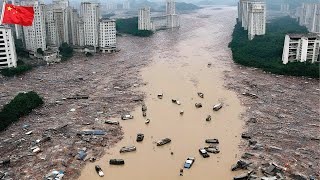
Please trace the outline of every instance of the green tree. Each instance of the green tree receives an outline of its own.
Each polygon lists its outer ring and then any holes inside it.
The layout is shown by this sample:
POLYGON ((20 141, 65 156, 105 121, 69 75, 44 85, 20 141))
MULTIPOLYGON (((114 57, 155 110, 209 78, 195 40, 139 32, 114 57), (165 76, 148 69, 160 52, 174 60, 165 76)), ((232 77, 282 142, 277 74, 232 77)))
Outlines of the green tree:
POLYGON ((44 50, 43 52, 42 48, 38 48, 37 51, 38 54, 43 55, 44 55, 44 50))
POLYGON ((122 19, 117 19, 116 22, 116 26, 117 32, 121 33, 130 34, 134 36, 147 37, 153 35, 153 31, 147 30, 138 30, 138 17, 132 17, 134 18, 122 19))
POLYGON ((62 57, 62 60, 66 60, 72 57, 73 55, 73 48, 67 43, 62 43, 62 44, 59 48, 60 53, 62 57))

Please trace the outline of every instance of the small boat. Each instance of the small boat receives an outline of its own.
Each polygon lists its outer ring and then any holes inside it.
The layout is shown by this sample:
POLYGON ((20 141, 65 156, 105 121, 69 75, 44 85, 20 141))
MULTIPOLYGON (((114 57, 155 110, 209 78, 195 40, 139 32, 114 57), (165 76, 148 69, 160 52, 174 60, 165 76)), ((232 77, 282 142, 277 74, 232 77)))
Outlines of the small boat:
POLYGON ((144 137, 144 134, 140 133, 138 134, 137 135, 136 141, 139 142, 143 141, 144 137))
POLYGON ((149 124, 150 123, 150 119, 147 119, 145 122, 145 124, 149 124))
POLYGON ((112 165, 124 165, 125 163, 123 159, 110 159, 109 164, 112 165))
POLYGON ((224 103, 221 103, 214 105, 213 110, 216 111, 220 110, 222 108, 223 104, 224 103))
POLYGON ((165 139, 162 139, 157 142, 157 146, 161 146, 167 144, 171 142, 171 139, 167 138, 163 138, 165 139))
POLYGON ((96 171, 101 178, 102 176, 103 178, 104 174, 100 166, 98 165, 96 165, 95 168, 96 171))
POLYGON ((120 149, 120 153, 122 153, 136 151, 136 147, 134 146, 125 146, 120 149))

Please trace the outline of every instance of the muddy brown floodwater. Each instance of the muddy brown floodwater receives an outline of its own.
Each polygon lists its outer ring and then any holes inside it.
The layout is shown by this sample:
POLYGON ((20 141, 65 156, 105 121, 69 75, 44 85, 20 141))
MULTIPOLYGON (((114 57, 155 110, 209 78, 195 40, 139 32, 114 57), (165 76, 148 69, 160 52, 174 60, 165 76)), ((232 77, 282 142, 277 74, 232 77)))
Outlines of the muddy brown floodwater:
POLYGON ((142 116, 141 107, 137 107, 133 113, 134 119, 120 122, 124 132, 124 138, 112 148, 106 150, 106 154, 99 160, 93 163, 89 163, 83 170, 79 179, 83 180, 92 179, 130 179, 152 180, 175 179, 231 179, 235 174, 230 171, 230 166, 240 158, 239 145, 243 125, 240 116, 244 109, 240 106, 240 102, 235 93, 226 89, 223 84, 223 72, 230 69, 231 53, 227 46, 235 23, 236 7, 224 7, 220 9, 209 7, 194 13, 181 15, 182 26, 180 29, 157 32, 150 41, 155 48, 150 56, 152 63, 140 72, 147 85, 137 90, 143 91, 146 95, 145 103, 148 108, 146 118, 142 116), (211 154, 210 158, 205 159, 200 156, 198 149, 207 145, 204 140, 208 138, 218 138, 220 142, 219 147, 221 151, 219 154, 211 154), (195 162, 191 169, 184 170, 184 177, 179 177, 179 171, 188 157, 196 157, 195 162), (137 146, 137 151, 123 154, 119 153, 120 147, 131 145, 137 146), (154 142, 166 137, 172 138, 172 143, 158 148, 154 142), (125 160, 125 166, 115 166, 109 165, 109 159, 118 158, 125 160), (100 165, 106 175, 102 178, 99 177, 94 169, 94 165, 100 165), (213 105, 219 102, 223 102, 225 106, 218 113, 212 110, 213 105), (136 137, 137 133, 143 133, 145 137, 143 142, 137 144, 136 137), (182 105, 173 104, 170 99, 178 99, 182 105), (198 102, 202 103, 203 107, 198 109, 194 105, 198 102), (198 97, 197 92, 204 92, 204 99, 198 97), (208 115, 212 115, 212 121, 208 122, 205 120, 208 115), (163 99, 156 98, 159 93, 164 93, 163 99), (147 118, 151 120, 149 125, 144 124, 147 118), (184 110, 184 116, 179 114, 180 110, 184 110), (212 67, 207 67, 208 62, 212 63, 212 67))

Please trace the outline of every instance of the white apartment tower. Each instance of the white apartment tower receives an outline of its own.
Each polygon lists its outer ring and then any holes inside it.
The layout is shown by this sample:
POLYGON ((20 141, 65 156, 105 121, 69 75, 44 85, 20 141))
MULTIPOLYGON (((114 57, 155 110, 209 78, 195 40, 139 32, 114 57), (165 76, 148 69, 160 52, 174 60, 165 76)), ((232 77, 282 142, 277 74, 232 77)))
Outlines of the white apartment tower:
POLYGON ((150 7, 147 7, 139 9, 138 22, 138 30, 152 30, 152 26, 150 12, 150 7))
POLYGON ((288 0, 283 0, 280 7, 280 11, 283 13, 289 13, 290 12, 288 0))
POLYGON ((170 28, 178 27, 180 26, 179 17, 176 13, 175 0, 166 0, 166 9, 167 23, 167 27, 170 28))
POLYGON ((127 0, 123 2, 123 9, 127 10, 130 9, 130 2, 127 0))
POLYGON ((320 33, 320 3, 303 3, 299 19, 299 24, 303 26, 306 26, 310 32, 319 33, 320 33))
POLYGON ((241 25, 246 31, 248 28, 248 17, 249 1, 251 0, 240 0, 238 4, 238 20, 241 24, 241 25))
POLYGON ((313 63, 318 62, 320 61, 319 57, 320 45, 320 35, 319 35, 312 33, 310 34, 290 34, 286 35, 284 44, 282 60, 283 64, 287 64, 289 62, 296 62, 294 61, 303 62, 308 62, 313 63))
POLYGON ((46 8, 45 18, 46 26, 47 44, 50 46, 54 46, 58 47, 60 45, 59 41, 59 37, 57 27, 57 23, 54 18, 53 7, 53 5, 47 5, 46 8))
POLYGON ((107 51, 108 52, 115 50, 116 46, 116 22, 115 20, 105 19, 101 19, 99 25, 99 49, 103 52, 107 51))
POLYGON ((84 28, 84 24, 83 20, 80 19, 82 18, 80 18, 77 24, 78 25, 77 28, 77 32, 78 36, 77 38, 77 42, 76 42, 78 46, 85 46, 85 35, 84 28))
POLYGON ((71 19, 70 26, 71 24, 71 31, 68 31, 71 33, 71 37, 70 44, 75 45, 80 45, 78 44, 77 43, 77 39, 79 38, 78 35, 79 37, 78 31, 79 25, 78 23, 80 19, 79 20, 79 15, 77 10, 76 9, 72 9, 72 12, 70 17, 71 19))
POLYGON ((98 32, 100 13, 100 5, 97 3, 86 2, 82 2, 81 4, 80 13, 83 20, 84 26, 84 39, 85 45, 90 46, 98 47, 98 32))
POLYGON ((248 37, 251 41, 256 35, 264 35, 266 32, 266 6, 265 2, 261 1, 257 1, 255 2, 251 2, 249 3, 248 22, 248 37))
POLYGON ((21 2, 21 5, 28 6, 33 6, 34 8, 34 20, 32 26, 24 26, 23 28, 25 40, 26 49, 33 52, 36 52, 38 48, 41 48, 44 52, 46 49, 46 32, 45 21, 44 6, 42 3, 41 5, 39 1, 28 0, 21 2))
POLYGON ((16 67, 17 65, 17 58, 14 40, 12 32, 12 30, 3 26, 0 26, 0 69, 7 68, 16 67))

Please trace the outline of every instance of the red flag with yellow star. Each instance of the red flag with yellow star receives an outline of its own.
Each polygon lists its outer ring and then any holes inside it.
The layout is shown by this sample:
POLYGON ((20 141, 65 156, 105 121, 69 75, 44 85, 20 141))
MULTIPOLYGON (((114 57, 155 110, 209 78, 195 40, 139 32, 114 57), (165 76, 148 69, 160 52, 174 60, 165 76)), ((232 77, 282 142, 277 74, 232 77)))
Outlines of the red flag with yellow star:
POLYGON ((34 16, 34 11, 33 7, 21 6, 17 6, 10 4, 5 4, 3 15, 2 23, 5 24, 18 24, 22 26, 31 26, 33 22, 34 16))

